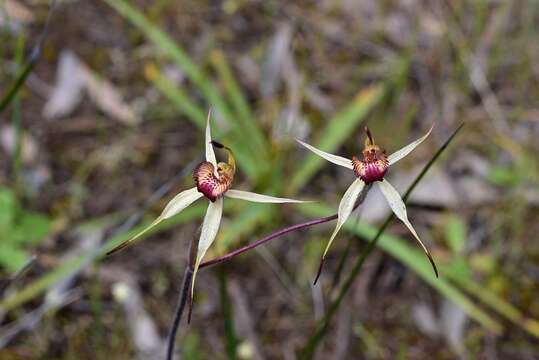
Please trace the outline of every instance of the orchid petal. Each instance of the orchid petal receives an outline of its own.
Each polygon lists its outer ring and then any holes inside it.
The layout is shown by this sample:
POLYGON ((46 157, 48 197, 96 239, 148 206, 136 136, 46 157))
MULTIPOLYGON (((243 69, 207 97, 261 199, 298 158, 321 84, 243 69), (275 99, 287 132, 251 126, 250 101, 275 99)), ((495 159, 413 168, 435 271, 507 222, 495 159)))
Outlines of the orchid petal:
POLYGON ((330 162, 335 164, 352 170, 353 168, 351 160, 343 157, 325 152, 310 145, 298 139, 296 139, 296 141, 317 155, 325 159, 330 162))
POLYGON ((201 233, 198 244, 196 259, 193 271, 193 274, 191 286, 191 298, 193 297, 194 291, 195 278, 199 267, 202 260, 207 251, 214 241, 217 234, 222 216, 223 206, 223 198, 219 198, 214 202, 210 202, 203 222, 201 233))
POLYGON ((353 210, 356 201, 359 195, 364 188, 365 184, 362 180, 358 178, 351 185, 344 194, 342 199, 339 205, 338 212, 338 217, 337 224, 331 237, 324 251, 322 258, 324 259, 332 243, 338 232, 344 224, 349 217, 353 210))
POLYGON ((419 237, 415 230, 409 221, 407 215, 406 207, 402 199, 397 191, 386 179, 382 181, 377 183, 382 193, 386 199, 389 205, 396 217, 400 219, 406 226, 413 235, 424 251, 429 259, 433 267, 435 273, 438 278, 438 272, 436 266, 430 253, 419 237))
POLYGON ((391 165, 397 162, 406 156, 412 151, 427 138, 430 134, 434 126, 434 124, 433 124, 427 133, 422 137, 413 142, 397 151, 390 155, 388 157, 389 164, 391 165))
POLYGON ((216 157, 213 149, 211 133, 211 126, 210 122, 212 114, 212 110, 211 107, 208 113, 205 135, 205 151, 206 161, 210 162, 214 167, 215 169, 217 165, 216 157))
POLYGON ((120 250, 124 248, 130 244, 135 240, 157 225, 164 220, 169 218, 177 214, 193 203, 195 201, 203 196, 203 194, 199 193, 195 187, 190 189, 183 191, 176 195, 166 206, 159 217, 155 220, 147 227, 133 237, 126 241, 120 244, 108 252, 107 254, 111 254, 120 250))
POLYGON ((244 200, 253 202, 262 203, 304 203, 309 201, 304 201, 292 199, 275 197, 256 193, 238 190, 230 189, 225 194, 225 196, 236 199, 244 200))

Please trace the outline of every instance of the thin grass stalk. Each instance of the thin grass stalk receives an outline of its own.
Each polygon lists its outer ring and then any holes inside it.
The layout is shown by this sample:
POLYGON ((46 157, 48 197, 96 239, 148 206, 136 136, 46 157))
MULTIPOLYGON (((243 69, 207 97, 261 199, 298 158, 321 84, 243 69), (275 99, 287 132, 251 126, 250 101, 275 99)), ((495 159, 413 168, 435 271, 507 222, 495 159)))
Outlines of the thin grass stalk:
POLYGON ((40 58, 43 44, 48 33, 48 30, 52 15, 56 7, 56 0, 52 0, 49 9, 46 21, 42 32, 38 40, 32 50, 25 66, 20 69, 19 73, 12 84, 0 99, 0 113, 2 113, 9 104, 14 100, 15 96, 23 86, 29 74, 30 74, 40 58))
POLYGON ((237 349, 239 342, 234 330, 234 325, 232 307, 229 294, 227 288, 227 277, 226 270, 221 267, 219 271, 219 289, 221 306, 223 314, 224 327, 225 339, 225 346, 227 358, 232 360, 236 359, 237 349))
MULTIPOLYGON (((22 117, 21 98, 18 94, 14 94, 12 100, 13 104, 12 109, 12 124, 15 134, 15 150, 12 159, 12 174, 17 190, 21 191, 20 180, 20 171, 22 163, 21 159, 22 147, 22 117)), ((17 40, 15 59, 17 70, 23 67, 23 62, 25 42, 25 36, 21 33, 17 40)))
MULTIPOLYGON (((331 292, 335 289, 339 283, 341 278, 343 269, 350 254, 351 247, 354 239, 354 237, 352 234, 348 236, 346 248, 340 258, 336 269, 332 279, 331 292)), ((355 220, 354 227, 357 228, 359 222, 360 216, 359 210, 356 210, 357 212, 355 220)))
POLYGON ((353 242, 353 237, 354 236, 350 235, 347 240, 347 243, 345 249, 342 254, 340 258, 336 269, 333 275, 332 280, 331 290, 335 289, 338 284, 339 284, 342 274, 343 269, 350 254, 351 247, 353 242))

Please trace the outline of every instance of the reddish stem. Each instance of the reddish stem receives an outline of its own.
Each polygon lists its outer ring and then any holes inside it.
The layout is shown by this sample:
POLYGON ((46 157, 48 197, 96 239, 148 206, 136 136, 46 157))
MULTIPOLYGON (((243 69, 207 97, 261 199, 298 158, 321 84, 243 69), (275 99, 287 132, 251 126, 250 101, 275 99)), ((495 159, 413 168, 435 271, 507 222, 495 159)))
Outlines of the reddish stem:
MULTIPOLYGON (((259 246, 267 242, 291 232, 334 220, 338 218, 338 214, 333 214, 333 215, 312 220, 284 228, 252 243, 219 257, 202 263, 199 267, 200 269, 227 261, 234 257, 259 246)), ((354 206, 354 210, 363 202, 367 194, 370 189, 371 185, 367 185, 359 196, 354 206)))
POLYGON ((265 237, 252 243, 233 251, 222 256, 202 263, 199 267, 201 269, 210 266, 215 265, 228 260, 234 257, 259 246, 271 240, 297 230, 299 230, 315 225, 331 221, 337 219, 338 215, 336 214, 330 216, 313 220, 306 222, 294 225, 284 228, 265 237))

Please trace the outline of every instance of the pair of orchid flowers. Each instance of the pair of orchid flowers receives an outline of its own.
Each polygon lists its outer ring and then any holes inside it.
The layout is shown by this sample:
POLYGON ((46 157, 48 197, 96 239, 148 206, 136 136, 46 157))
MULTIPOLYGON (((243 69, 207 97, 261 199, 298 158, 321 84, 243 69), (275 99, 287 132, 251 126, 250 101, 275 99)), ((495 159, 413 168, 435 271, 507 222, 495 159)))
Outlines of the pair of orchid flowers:
MULTIPOLYGON (((191 286, 191 300, 193 295, 196 274, 204 256, 216 237, 222 216, 224 197, 262 203, 303 203, 307 201, 269 196, 240 190, 230 189, 236 170, 235 160, 232 151, 227 147, 211 139, 211 114, 210 110, 207 120, 205 134, 205 160, 194 169, 193 177, 196 187, 180 192, 168 203, 158 218, 138 234, 109 251, 110 254, 124 248, 136 239, 161 222, 179 213, 200 198, 204 197, 208 198, 208 207, 204 218, 200 236, 197 247, 191 286), (213 147, 225 150, 228 155, 228 162, 217 162, 213 147)), ((352 160, 325 152, 299 140, 299 143, 314 153, 330 162, 354 171, 357 178, 346 191, 339 205, 337 224, 322 255, 321 266, 335 237, 353 211, 356 201, 366 185, 376 183, 396 216, 403 222, 413 235, 428 257, 438 277, 437 269, 428 250, 422 242, 408 219, 405 205, 399 194, 395 189, 384 177, 389 167, 407 155, 416 147, 427 138, 431 131, 432 127, 427 134, 389 156, 375 144, 370 131, 366 128, 366 137, 362 161, 353 155, 352 160)))

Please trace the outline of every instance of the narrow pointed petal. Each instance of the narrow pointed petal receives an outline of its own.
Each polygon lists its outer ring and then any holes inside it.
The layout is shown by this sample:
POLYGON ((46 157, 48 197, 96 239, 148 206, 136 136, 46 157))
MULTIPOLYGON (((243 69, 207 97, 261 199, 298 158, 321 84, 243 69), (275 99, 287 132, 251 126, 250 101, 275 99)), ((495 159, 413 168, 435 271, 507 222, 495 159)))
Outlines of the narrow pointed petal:
POLYGON ((438 274, 437 268, 430 253, 419 237, 415 230, 409 221, 407 217, 407 211, 404 203, 400 195, 397 191, 387 180, 380 181, 382 182, 377 182, 382 193, 388 202, 390 207, 396 216, 398 218, 402 221, 413 235, 426 254, 430 261, 437 278, 438 274))
POLYGON ((263 203, 304 203, 310 201, 304 201, 286 198, 282 198, 276 197, 244 191, 231 189, 224 193, 226 197, 243 200, 254 202, 263 203))
POLYGON ((419 145, 429 136, 432 131, 434 124, 433 124, 429 130, 424 136, 404 147, 399 150, 388 156, 389 165, 391 165, 397 162, 403 158, 416 148, 419 145))
POLYGON ((163 219, 167 219, 177 214, 193 203, 195 201, 204 195, 198 191, 196 187, 183 191, 178 194, 167 204, 159 217, 163 219))
POLYGON ((159 217, 155 220, 147 227, 133 237, 117 246, 108 252, 107 251, 107 255, 114 253, 124 248, 129 245, 138 238, 157 225, 164 220, 173 216, 177 214, 183 210, 195 201, 203 196, 203 194, 199 193, 196 187, 190 189, 183 191, 176 195, 166 206, 159 217))
POLYGON ((352 170, 353 168, 351 160, 343 157, 325 152, 310 145, 298 139, 296 139, 296 141, 317 155, 335 164, 349 169, 352 170))
POLYGON ((327 245, 323 254, 322 258, 326 258, 325 257, 328 251, 337 234, 346 221, 349 217, 353 210, 354 205, 359 195, 364 188, 365 184, 361 179, 356 179, 347 190, 344 195, 339 205, 338 211, 338 215, 337 224, 331 237, 327 245))
POLYGON ((191 298, 193 297, 194 291, 195 280, 199 266, 205 254, 215 239, 217 234, 222 216, 223 204, 223 198, 219 198, 214 202, 210 202, 203 222, 200 238, 198 244, 196 259, 194 268, 191 286, 191 298))
POLYGON ((157 218, 157 219, 153 221, 150 225, 137 234, 131 238, 121 243, 107 252, 106 255, 111 255, 121 250, 130 245, 137 239, 141 236, 160 223, 163 219, 161 218, 157 218))
POLYGON ((216 157, 213 149, 211 133, 211 123, 212 110, 211 107, 208 113, 206 129, 205 134, 205 151, 206 161, 210 162, 214 167, 215 169, 217 165, 216 157))

